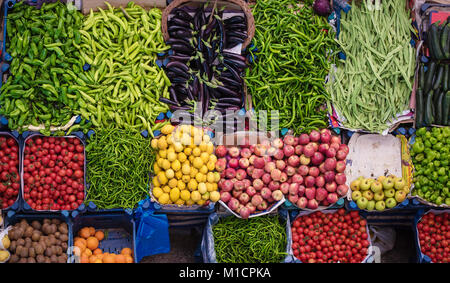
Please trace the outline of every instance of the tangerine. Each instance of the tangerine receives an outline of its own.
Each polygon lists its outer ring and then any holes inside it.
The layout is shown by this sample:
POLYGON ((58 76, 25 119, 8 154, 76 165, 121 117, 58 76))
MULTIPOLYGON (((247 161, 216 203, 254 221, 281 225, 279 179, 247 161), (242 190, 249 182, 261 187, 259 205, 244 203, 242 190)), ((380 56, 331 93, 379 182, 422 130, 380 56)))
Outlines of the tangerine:
POLYGON ((90 226, 92 227, 88 227, 90 234, 90 236, 94 236, 96 231, 94 227, 90 226))
POLYGON ((111 254, 106 254, 105 256, 104 254, 103 261, 105 263, 115 263, 115 257, 111 254))
POLYGON ((116 262, 117 263, 126 263, 126 259, 125 255, 119 254, 118 255, 117 254, 115 258, 116 262))
POLYGON ((87 239, 87 248, 91 249, 89 250, 94 250, 98 248, 99 242, 97 238, 92 236, 87 239))
POLYGON ((132 250, 130 248, 126 247, 122 249, 121 252, 122 255, 130 255, 131 257, 132 253, 132 250))
POLYGON ((80 236, 82 238, 87 239, 90 235, 90 231, 88 227, 86 227, 82 228, 80 231, 79 229, 78 236, 80 236))
POLYGON ((98 241, 102 241, 104 238, 104 233, 101 231, 96 231, 94 235, 98 240, 98 241))
POLYGON ((133 258, 129 255, 125 255, 126 261, 126 263, 133 263, 134 262, 133 258))
POLYGON ((103 253, 101 249, 98 248, 94 250, 93 253, 95 255, 102 254, 103 253))

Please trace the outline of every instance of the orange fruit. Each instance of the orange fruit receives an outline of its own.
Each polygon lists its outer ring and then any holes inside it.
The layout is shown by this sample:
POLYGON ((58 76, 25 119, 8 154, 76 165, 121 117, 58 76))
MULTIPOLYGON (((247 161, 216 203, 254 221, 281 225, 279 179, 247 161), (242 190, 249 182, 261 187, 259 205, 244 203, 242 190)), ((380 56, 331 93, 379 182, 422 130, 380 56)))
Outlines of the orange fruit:
POLYGON ((96 231, 94 235, 98 240, 98 241, 102 241, 104 238, 104 233, 101 231, 96 231))
POLYGON ((123 248, 121 251, 121 254, 124 255, 130 255, 130 256, 132 255, 132 251, 131 249, 126 247, 127 248, 123 248))
POLYGON ((90 249, 86 249, 80 254, 82 255, 86 255, 88 257, 92 255, 92 251, 90 249))
POLYGON ((94 250, 93 253, 94 255, 98 255, 103 253, 101 249, 98 248, 94 250))
POLYGON ((78 236, 79 236, 86 239, 90 236, 90 231, 88 227, 86 227, 82 228, 80 231, 79 229, 78 236))
POLYGON ((90 234, 90 236, 94 236, 96 231, 94 227, 88 227, 90 234))
POLYGON ((89 263, 89 257, 85 255, 81 255, 80 259, 80 263, 89 263))
POLYGON ((105 256, 104 254, 103 261, 105 263, 115 263, 115 257, 111 254, 106 254, 105 256))
POLYGON ((95 263, 103 263, 103 261, 102 260, 97 258, 94 262, 95 263))
POLYGON ((98 248, 99 242, 97 238, 92 236, 87 239, 87 248, 91 249, 89 250, 94 250, 98 248))
POLYGON ((126 263, 133 263, 134 262, 133 258, 129 255, 125 255, 126 261, 126 263))
POLYGON ((118 256, 117 254, 115 258, 116 262, 117 263, 126 263, 126 259, 125 255, 119 254, 118 256))
POLYGON ((103 259, 104 255, 103 253, 101 254, 97 254, 96 256, 98 257, 96 258, 103 259))
POLYGON ((99 258, 95 255, 91 255, 90 257, 89 255, 89 263, 93 263, 99 258))
POLYGON ((79 251, 81 255, 85 250, 86 248, 86 246, 83 242, 79 241, 78 241, 74 243, 74 246, 79 248, 79 251))

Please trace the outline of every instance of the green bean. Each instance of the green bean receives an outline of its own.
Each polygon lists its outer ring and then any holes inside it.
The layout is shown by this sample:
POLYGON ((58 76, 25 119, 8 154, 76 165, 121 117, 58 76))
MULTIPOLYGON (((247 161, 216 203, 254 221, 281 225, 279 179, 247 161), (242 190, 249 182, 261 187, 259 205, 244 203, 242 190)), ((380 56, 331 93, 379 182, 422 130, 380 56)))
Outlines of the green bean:
POLYGON ((231 217, 220 218, 218 222, 212 228, 214 239, 214 245, 217 262, 222 263, 272 263, 281 262, 286 255, 286 250, 287 240, 285 227, 286 221, 280 221, 279 216, 270 216, 267 215, 245 220, 231 216, 231 217))

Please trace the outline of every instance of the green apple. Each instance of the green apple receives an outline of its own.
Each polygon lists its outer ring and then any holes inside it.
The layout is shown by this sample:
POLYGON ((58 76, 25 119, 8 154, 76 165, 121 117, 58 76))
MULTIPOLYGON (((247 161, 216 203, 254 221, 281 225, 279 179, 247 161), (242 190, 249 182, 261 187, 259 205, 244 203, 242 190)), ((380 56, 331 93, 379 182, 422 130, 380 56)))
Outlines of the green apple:
POLYGON ((376 204, 375 200, 369 200, 366 208, 367 210, 371 211, 375 209, 375 204, 376 204))
POLYGON ((375 209, 379 211, 381 211, 385 209, 386 205, 384 201, 382 200, 378 201, 377 201, 375 205, 375 209))
POLYGON ((384 191, 384 194, 386 198, 393 198, 395 195, 395 189, 393 188, 389 189, 385 189, 384 191))
POLYGON ((383 189, 387 190, 393 188, 395 184, 395 182, 392 178, 386 177, 388 178, 385 178, 382 182, 383 189))
POLYGON ((373 181, 373 179, 369 178, 365 179, 360 183, 360 189, 366 191, 364 190, 369 190, 373 181))
POLYGON ((357 201, 358 199, 362 197, 362 193, 359 191, 353 191, 352 194, 352 199, 353 201, 357 201))
POLYGON ((357 201, 357 205, 360 209, 364 209, 366 208, 368 204, 368 200, 364 197, 360 197, 357 201))
POLYGON ((392 197, 390 197, 386 199, 385 202, 387 208, 392 208, 396 206, 397 205, 397 201, 392 197))
POLYGON ((371 191, 375 193, 383 190, 383 188, 382 183, 377 180, 373 182, 372 181, 371 187, 371 191))
POLYGON ((395 200, 399 203, 403 202, 405 200, 406 196, 406 192, 403 190, 398 190, 397 192, 396 190, 395 196, 395 200))
POLYGON ((369 200, 369 201, 373 199, 374 195, 374 194, 371 190, 367 190, 363 192, 362 195, 364 197, 368 200, 369 200))
POLYGON ((395 185, 394 185, 396 190, 402 190, 406 185, 406 183, 404 179, 402 178, 396 178, 395 181, 395 185))
POLYGON ((385 192, 381 191, 374 194, 374 200, 376 201, 380 201, 384 199, 384 193, 385 192))
POLYGON ((360 182, 362 182, 358 179, 357 179, 353 181, 352 181, 350 185, 351 190, 354 191, 359 191, 360 189, 360 182))
POLYGON ((384 180, 385 178, 386 180, 386 176, 380 176, 377 178, 377 182, 378 180, 381 184, 384 180))

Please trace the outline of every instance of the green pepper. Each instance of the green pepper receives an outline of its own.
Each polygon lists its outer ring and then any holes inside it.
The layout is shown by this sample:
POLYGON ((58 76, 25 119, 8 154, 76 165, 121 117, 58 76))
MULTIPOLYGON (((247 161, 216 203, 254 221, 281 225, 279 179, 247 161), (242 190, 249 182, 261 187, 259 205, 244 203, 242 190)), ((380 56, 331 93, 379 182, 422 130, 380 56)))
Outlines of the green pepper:
POLYGON ((419 141, 417 141, 413 144, 412 148, 414 153, 419 153, 423 152, 425 147, 423 143, 419 141))

